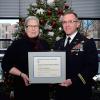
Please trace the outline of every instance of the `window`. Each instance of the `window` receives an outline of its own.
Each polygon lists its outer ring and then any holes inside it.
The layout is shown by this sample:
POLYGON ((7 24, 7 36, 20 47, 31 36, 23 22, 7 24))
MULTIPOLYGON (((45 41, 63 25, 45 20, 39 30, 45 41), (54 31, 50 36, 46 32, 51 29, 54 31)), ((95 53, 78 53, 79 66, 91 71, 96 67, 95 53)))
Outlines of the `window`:
POLYGON ((0 49, 4 49, 8 47, 13 39, 14 39, 13 33, 16 32, 17 28, 18 30, 18 25, 19 19, 0 19, 0 49))
POLYGON ((2 74, 2 70, 1 65, 2 57, 3 57, 5 52, 7 48, 12 42, 13 38, 14 40, 13 33, 18 29, 18 25, 19 19, 9 18, 10 19, 4 18, 6 19, 2 18, 0 20, 0 80, 2 77, 1 78, 2 74))
POLYGON ((80 19, 81 21, 81 26, 80 30, 86 37, 90 38, 94 38, 94 39, 96 43, 97 49, 100 49, 100 19, 80 19))

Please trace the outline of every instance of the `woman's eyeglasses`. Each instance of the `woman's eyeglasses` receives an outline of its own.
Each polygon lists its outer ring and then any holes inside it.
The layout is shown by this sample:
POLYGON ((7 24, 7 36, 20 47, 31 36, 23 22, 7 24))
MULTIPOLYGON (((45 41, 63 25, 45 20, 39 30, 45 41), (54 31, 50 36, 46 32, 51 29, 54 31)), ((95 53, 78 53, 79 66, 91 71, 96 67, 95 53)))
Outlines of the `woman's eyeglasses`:
POLYGON ((28 25, 25 27, 30 28, 38 28, 40 26, 38 25, 28 25))

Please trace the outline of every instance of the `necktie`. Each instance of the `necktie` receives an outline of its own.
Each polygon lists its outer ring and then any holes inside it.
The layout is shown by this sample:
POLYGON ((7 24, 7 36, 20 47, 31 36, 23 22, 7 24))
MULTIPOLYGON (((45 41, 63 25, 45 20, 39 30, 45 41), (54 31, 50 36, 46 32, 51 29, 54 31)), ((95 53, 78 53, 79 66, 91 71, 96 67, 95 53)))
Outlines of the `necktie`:
POLYGON ((68 48, 70 44, 70 39, 72 38, 68 37, 67 39, 69 39, 67 41, 66 48, 68 48))

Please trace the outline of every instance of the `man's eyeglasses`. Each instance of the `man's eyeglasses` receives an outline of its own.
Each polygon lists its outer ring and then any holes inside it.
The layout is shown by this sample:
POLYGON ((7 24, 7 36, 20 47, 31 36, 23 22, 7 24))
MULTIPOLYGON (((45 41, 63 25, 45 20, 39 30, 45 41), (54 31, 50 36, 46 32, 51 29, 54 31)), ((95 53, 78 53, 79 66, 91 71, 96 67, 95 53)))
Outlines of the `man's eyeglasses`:
POLYGON ((30 28, 38 28, 40 26, 38 25, 28 25, 25 27, 30 28))
POLYGON ((67 21, 62 21, 62 24, 72 24, 78 22, 77 20, 71 20, 67 21))

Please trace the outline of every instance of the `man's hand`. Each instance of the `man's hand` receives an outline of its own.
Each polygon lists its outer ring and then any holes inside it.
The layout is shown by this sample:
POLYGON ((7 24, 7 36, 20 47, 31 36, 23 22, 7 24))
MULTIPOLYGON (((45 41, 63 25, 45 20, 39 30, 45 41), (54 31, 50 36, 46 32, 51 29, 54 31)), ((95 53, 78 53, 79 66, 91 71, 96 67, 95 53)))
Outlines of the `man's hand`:
POLYGON ((64 80, 61 84, 58 85, 67 87, 71 85, 72 85, 72 83, 71 79, 66 79, 68 80, 64 80))

